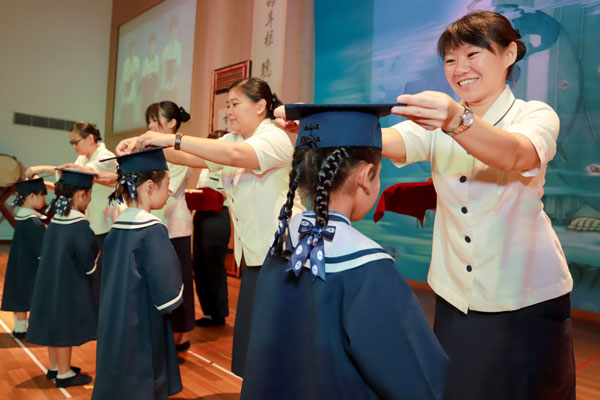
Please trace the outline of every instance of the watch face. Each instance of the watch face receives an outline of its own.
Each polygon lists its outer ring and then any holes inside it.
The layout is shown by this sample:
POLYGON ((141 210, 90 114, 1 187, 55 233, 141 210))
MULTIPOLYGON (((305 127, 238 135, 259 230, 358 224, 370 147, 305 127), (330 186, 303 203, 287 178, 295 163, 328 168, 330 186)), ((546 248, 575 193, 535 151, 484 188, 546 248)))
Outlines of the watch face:
POLYGON ((462 118, 463 123, 466 127, 470 127, 473 124, 474 120, 474 115, 472 111, 468 109, 463 113, 462 118))

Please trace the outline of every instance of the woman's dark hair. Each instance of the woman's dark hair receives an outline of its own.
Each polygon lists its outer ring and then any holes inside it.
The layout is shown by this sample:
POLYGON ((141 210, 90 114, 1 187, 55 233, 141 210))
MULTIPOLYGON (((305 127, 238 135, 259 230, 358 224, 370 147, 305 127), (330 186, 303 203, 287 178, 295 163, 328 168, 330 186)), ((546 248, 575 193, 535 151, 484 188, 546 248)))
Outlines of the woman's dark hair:
MULTIPOLYGON (((158 170, 154 171, 142 171, 135 174, 136 177, 134 185, 136 189, 142 184, 148 180, 152 180, 153 182, 158 184, 162 181, 166 174, 166 170, 158 170)), ((108 197, 111 202, 119 199, 123 199, 127 203, 131 202, 132 199, 126 184, 121 184, 120 182, 123 177, 118 170, 118 175, 117 184, 113 193, 108 197)))
POLYGON ((234 89, 238 89, 255 103, 263 99, 266 101, 266 117, 274 120, 274 109, 283 104, 276 94, 272 93, 271 89, 267 83, 261 79, 253 77, 251 78, 245 78, 237 81, 230 85, 228 92, 234 89))
POLYGON ((48 208, 47 214, 52 212, 52 211, 56 210, 58 215, 68 215, 72 207, 72 198, 76 192, 83 190, 84 191, 88 191, 92 188, 85 188, 64 183, 61 178, 56 182, 54 191, 56 196, 48 208), (59 211, 59 207, 57 207, 57 202, 61 202, 61 197, 63 201, 68 201, 66 205, 62 211, 59 211))
MULTIPOLYGON (((280 217, 287 220, 291 217, 296 191, 299 187, 301 192, 310 199, 315 211, 316 226, 323 228, 329 223, 329 201, 330 193, 339 189, 344 183, 355 168, 362 162, 370 163, 378 167, 381 161, 381 150, 375 147, 351 147, 342 147, 302 150, 296 149, 293 156, 292 167, 289 178, 289 188, 286 201, 281 210, 280 217)), ((275 246, 277 255, 281 255, 285 238, 282 234, 275 246)), ((371 179, 376 176, 376 168, 372 174, 371 179)))
POLYGON ((178 131, 179 127, 180 127, 182 122, 186 122, 190 120, 191 116, 184 108, 179 106, 175 103, 171 101, 163 101, 159 103, 154 103, 149 106, 146 110, 146 123, 149 124, 150 120, 154 120, 159 121, 159 114, 162 114, 168 122, 175 118, 176 122, 175 131, 178 131))
MULTIPOLYGON (((515 63, 523 58, 526 53, 526 45, 520 40, 521 36, 519 31, 513 28, 509 20, 499 13, 488 11, 476 11, 466 15, 449 25, 440 37, 438 41, 438 54, 444 60, 447 51, 455 49, 466 43, 483 48, 495 53, 497 48, 499 50, 504 50, 514 41, 517 46, 517 54, 515 63)), ((512 72, 514 64, 508 68, 507 79, 512 81, 512 72)))
POLYGON ((94 139, 96 143, 102 140, 100 132, 95 126, 87 122, 83 121, 79 121, 74 124, 71 130, 72 132, 76 132, 83 140, 90 135, 93 135, 94 139))

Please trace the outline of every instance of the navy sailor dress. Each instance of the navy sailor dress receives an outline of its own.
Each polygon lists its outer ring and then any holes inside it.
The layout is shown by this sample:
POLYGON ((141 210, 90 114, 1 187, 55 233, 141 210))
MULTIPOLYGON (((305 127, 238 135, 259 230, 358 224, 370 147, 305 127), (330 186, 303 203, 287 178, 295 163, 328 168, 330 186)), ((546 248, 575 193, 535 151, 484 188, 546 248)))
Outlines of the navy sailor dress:
POLYGON ((97 323, 97 315, 93 303, 90 285, 90 276, 95 273, 98 250, 93 232, 85 215, 79 211, 72 209, 67 216, 54 215, 44 236, 34 290, 26 340, 31 343, 47 346, 58 347, 78 346, 96 339, 97 323))
POLYGON ((43 239, 46 227, 43 221, 46 217, 32 209, 21 207, 15 217, 16 222, 7 265, 2 300, 1 311, 25 312, 30 310, 34 286, 37 273, 43 239))
POLYGON ((115 221, 104 243, 102 278, 100 301, 96 363, 96 377, 92 399, 96 400, 135 399, 166 399, 182 390, 180 374, 169 312, 177 308, 183 302, 183 285, 178 257, 169 239, 167 228, 160 219, 144 210, 128 207, 115 221))
MULTIPOLYGON (((393 258, 377 244, 352 227, 349 219, 342 214, 330 212, 329 225, 336 228, 332 241, 325 240, 325 280, 318 278, 312 279, 307 260, 297 278, 292 272, 288 261, 279 257, 268 256, 260 272, 257 285, 241 399, 248 400, 284 399, 288 400, 375 399, 440 399, 443 392, 447 358, 429 325, 414 293, 395 267, 393 258)), ((314 212, 306 212, 293 218, 289 229, 292 245, 298 250, 300 220, 315 223, 314 212)))

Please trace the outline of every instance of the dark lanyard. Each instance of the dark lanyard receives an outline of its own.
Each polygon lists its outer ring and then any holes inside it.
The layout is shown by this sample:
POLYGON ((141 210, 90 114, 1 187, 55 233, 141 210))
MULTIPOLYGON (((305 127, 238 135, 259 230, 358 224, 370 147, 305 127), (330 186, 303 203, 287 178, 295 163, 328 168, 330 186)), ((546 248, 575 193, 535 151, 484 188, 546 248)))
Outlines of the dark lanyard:
POLYGON ((515 98, 506 112, 501 116, 499 120, 494 123, 493 126, 496 126, 508 113, 512 108, 515 103, 516 99, 517 98, 515 98))

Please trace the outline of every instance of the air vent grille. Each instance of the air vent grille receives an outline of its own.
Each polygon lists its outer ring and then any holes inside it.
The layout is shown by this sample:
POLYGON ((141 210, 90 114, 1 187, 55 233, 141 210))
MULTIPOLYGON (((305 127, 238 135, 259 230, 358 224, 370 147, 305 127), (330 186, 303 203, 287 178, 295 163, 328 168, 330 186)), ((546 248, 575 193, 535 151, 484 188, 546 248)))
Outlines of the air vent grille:
POLYGON ((33 115, 23 113, 19 113, 15 112, 14 114, 13 123, 19 125, 25 125, 51 129, 60 130, 70 131, 76 121, 59 119, 33 115))

